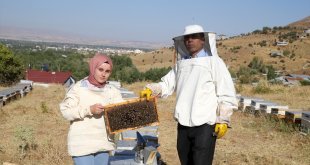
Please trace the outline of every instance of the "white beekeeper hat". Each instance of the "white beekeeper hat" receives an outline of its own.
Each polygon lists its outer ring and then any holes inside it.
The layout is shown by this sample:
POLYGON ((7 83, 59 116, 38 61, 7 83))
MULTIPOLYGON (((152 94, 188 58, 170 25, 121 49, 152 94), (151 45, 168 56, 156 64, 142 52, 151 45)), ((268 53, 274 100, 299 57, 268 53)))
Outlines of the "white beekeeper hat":
POLYGON ((182 35, 187 35, 197 33, 204 33, 204 32, 203 28, 199 25, 189 25, 185 27, 184 34, 182 35))
POLYGON ((209 55, 216 56, 218 56, 216 46, 216 33, 212 32, 208 32, 204 31, 203 27, 199 25, 189 25, 185 27, 183 35, 178 36, 173 38, 175 48, 177 52, 178 58, 181 58, 186 56, 190 54, 189 53, 186 48, 184 42, 184 36, 197 33, 203 33, 205 38, 205 43, 204 47, 205 51, 207 51, 209 55))

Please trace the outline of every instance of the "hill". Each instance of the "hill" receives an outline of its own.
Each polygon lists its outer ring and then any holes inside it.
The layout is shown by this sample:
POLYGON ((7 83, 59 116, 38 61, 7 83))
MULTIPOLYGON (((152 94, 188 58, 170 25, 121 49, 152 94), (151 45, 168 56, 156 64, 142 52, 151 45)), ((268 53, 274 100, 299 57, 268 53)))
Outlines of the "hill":
POLYGON ((289 24, 288 26, 293 27, 306 28, 310 28, 310 16, 307 17, 303 19, 289 24))
POLYGON ((61 32, 48 30, 37 29, 21 28, 1 26, 1 23, 0 25, 0 39, 18 40, 27 41, 40 42, 61 43, 76 44, 95 45, 93 46, 99 45, 97 46, 103 45, 111 47, 139 48, 144 49, 156 49, 164 46, 166 43, 151 42, 141 41, 126 41, 112 40, 108 40, 97 37, 88 37, 80 35, 61 32))
MULTIPOLYGON (((218 42, 218 50, 219 54, 223 59, 227 65, 231 67, 233 70, 237 70, 241 66, 247 66, 255 56, 263 59, 264 63, 269 65, 273 65, 276 69, 284 72, 285 73, 294 73, 299 72, 303 70, 303 66, 310 62, 310 37, 303 39, 299 39, 292 42, 285 46, 277 46, 273 44, 278 40, 278 34, 252 34, 247 36, 242 36, 218 42), (277 51, 283 53, 283 56, 279 57, 271 57, 271 51, 277 51), (265 42, 267 46, 261 46, 258 44, 265 42), (286 51, 289 54, 285 54, 286 51)), ((287 29, 286 33, 290 33, 287 29)))
MULTIPOLYGON (((308 26, 310 17, 304 19, 291 24, 285 27, 276 27, 270 28, 266 27, 260 31, 233 37, 223 40, 217 41, 218 52, 220 56, 230 68, 230 69, 234 71, 238 70, 240 66, 247 66, 255 56, 256 56, 264 60, 264 64, 271 65, 278 70, 287 73, 310 74, 310 68, 305 66, 310 65, 310 38, 309 34, 304 34, 304 28, 293 28, 296 26, 308 26), (276 41, 287 41, 289 45, 283 46, 277 46, 276 41), (282 56, 275 57, 271 57, 271 52, 278 52, 282 53, 282 56)), ((155 51, 137 55, 131 55, 133 62, 141 72, 151 68, 174 66, 174 52, 173 48, 163 48, 155 51)))
POLYGON ((163 48, 158 50, 157 50, 140 54, 136 54, 130 55, 131 60, 132 58, 133 63, 137 68, 140 72, 144 72, 150 69, 151 68, 157 68, 168 67, 172 67, 174 63, 174 52, 173 48, 163 48))

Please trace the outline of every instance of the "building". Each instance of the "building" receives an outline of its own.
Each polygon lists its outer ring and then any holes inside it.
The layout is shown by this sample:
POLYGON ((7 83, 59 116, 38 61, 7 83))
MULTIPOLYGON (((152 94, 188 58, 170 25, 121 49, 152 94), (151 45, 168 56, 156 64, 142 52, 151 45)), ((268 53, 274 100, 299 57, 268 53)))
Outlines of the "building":
POLYGON ((288 45, 288 42, 284 41, 278 41, 276 42, 277 46, 284 46, 288 45))
POLYGON ((71 72, 52 72, 41 70, 34 70, 28 69, 26 72, 26 80, 30 80, 34 82, 35 83, 52 84, 50 83, 61 84, 65 86, 68 87, 75 83, 75 81, 73 77, 72 76, 71 72))
POLYGON ((293 74, 286 74, 288 75, 278 77, 271 81, 272 82, 280 82, 284 85, 292 86, 293 85, 300 85, 300 81, 310 81, 310 77, 309 75, 293 74))
POLYGON ((220 40, 224 40, 229 38, 227 36, 223 34, 221 34, 217 35, 217 38, 215 39, 220 40))
POLYGON ((282 57, 283 56, 283 52, 281 51, 271 51, 270 54, 271 57, 279 57, 277 56, 282 57))

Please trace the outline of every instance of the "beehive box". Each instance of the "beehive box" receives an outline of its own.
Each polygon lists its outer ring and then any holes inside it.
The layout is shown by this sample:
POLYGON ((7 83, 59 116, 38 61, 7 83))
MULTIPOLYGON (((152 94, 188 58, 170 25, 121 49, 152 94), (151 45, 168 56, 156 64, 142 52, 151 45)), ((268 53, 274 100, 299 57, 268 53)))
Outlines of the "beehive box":
POLYGON ((128 100, 124 102, 110 105, 104 107, 105 111, 104 112, 104 116, 108 133, 113 134, 121 132, 127 130, 132 130, 147 126, 151 126, 158 125, 159 123, 156 103, 156 99, 153 97, 151 97, 148 102, 145 98, 140 98, 128 100))
POLYGON ((310 112, 306 111, 308 112, 302 112, 302 119, 309 121, 310 121, 310 112))
POLYGON ((262 100, 264 99, 249 97, 241 96, 239 102, 239 104, 238 109, 242 111, 242 112, 246 112, 244 111, 249 110, 249 108, 251 105, 251 101, 254 100, 262 100))
POLYGON ((122 132, 121 135, 121 140, 136 140, 137 138, 137 133, 136 135, 137 130, 146 140, 154 139, 157 140, 158 138, 158 126, 146 126, 148 127, 143 127, 136 130, 127 130, 122 132))
POLYGON ((301 122, 301 118, 302 112, 300 111, 286 111, 285 114, 285 121, 289 123, 291 123, 300 124, 301 122))
POLYGON ((301 120, 301 125, 300 129, 301 127, 301 132, 303 132, 307 134, 310 134, 310 121, 302 119, 301 120))
POLYGON ((310 134, 310 112, 302 112, 301 123, 301 131, 307 134, 310 134))
POLYGON ((285 117, 285 112, 288 110, 285 110, 277 108, 271 108, 271 115, 276 118, 280 119, 284 119, 285 117))

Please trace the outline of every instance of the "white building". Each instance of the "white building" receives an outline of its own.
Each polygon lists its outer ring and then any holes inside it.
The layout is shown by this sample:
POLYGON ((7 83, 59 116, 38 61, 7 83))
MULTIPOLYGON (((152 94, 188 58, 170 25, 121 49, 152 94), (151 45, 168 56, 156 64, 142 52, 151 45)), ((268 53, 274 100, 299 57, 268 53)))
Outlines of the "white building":
POLYGON ((288 45, 288 42, 284 41, 277 41, 277 46, 284 46, 288 45))

